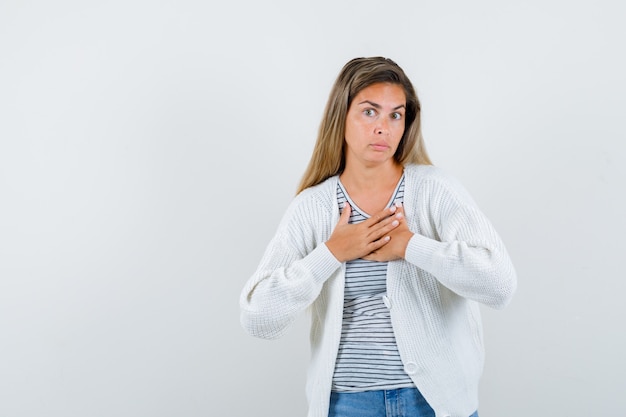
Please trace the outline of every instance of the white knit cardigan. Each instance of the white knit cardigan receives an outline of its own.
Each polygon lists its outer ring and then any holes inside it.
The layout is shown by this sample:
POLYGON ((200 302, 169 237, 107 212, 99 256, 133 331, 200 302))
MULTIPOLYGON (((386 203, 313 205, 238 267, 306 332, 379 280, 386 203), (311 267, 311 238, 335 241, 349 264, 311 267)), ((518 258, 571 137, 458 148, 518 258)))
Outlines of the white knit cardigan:
MULTIPOLYGON (((385 303, 389 308, 398 349, 407 373, 439 417, 467 417, 478 409, 478 385, 484 362, 481 319, 477 302, 496 308, 503 308, 510 300, 516 288, 516 274, 503 243, 491 224, 459 182, 436 166, 408 165, 405 169, 404 209, 410 230, 415 233, 409 242, 404 260, 391 261, 388 265, 385 303)), ((256 271, 244 286, 240 299, 242 327, 253 336, 269 339, 278 338, 295 319, 307 309, 311 315, 311 357, 306 386, 310 417, 327 417, 333 372, 341 333, 345 266, 335 258, 325 245, 340 217, 336 197, 337 177, 331 177, 319 185, 303 190, 290 204, 256 271)))

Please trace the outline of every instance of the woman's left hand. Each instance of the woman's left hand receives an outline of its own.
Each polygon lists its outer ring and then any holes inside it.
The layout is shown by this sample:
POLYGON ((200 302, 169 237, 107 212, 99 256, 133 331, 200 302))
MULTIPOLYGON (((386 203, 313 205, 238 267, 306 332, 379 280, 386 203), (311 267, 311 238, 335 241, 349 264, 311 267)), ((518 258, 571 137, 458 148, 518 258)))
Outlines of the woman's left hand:
POLYGON ((402 214, 399 225, 388 234, 390 237, 390 241, 385 245, 373 252, 363 257, 363 259, 381 262, 389 261, 399 259, 404 259, 407 245, 414 233, 409 230, 404 211, 403 206, 399 205, 396 212, 402 214))

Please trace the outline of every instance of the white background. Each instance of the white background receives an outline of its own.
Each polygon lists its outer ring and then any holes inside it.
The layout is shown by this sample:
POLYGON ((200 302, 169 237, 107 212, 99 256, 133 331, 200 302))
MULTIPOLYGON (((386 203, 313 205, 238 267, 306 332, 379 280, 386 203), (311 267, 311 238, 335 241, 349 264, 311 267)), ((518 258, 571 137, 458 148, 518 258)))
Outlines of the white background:
POLYGON ((519 274, 519 289, 511 305, 503 311, 483 310, 488 358, 481 388, 481 417, 626 415, 626 353, 624 282, 626 153, 625 10, 621 1, 339 1, 96 1, 3 0, 0 6, 0 417, 305 416, 304 380, 308 352, 306 319, 300 320, 282 340, 267 342, 247 336, 239 325, 238 298, 292 196, 309 157, 329 90, 343 63, 356 56, 384 55, 399 63, 413 81, 422 102, 424 135, 434 163, 455 175, 465 184, 504 239, 519 274))

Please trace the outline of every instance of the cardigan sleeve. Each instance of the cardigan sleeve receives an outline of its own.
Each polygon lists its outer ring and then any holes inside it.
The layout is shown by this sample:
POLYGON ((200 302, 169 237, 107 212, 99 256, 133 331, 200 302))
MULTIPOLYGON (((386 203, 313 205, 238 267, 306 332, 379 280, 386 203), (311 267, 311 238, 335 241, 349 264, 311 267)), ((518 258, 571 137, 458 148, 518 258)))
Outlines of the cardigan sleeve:
POLYGON ((320 293, 324 283, 341 265, 323 242, 316 244, 314 225, 323 220, 319 212, 306 205, 292 203, 292 207, 287 211, 275 235, 268 245, 257 269, 244 286, 240 296, 240 317, 243 328, 253 336, 266 339, 274 339, 280 337, 299 314, 312 304, 320 293))
POLYGON ((416 232, 408 244, 405 257, 407 261, 430 273, 443 285, 461 296, 477 301, 493 308, 503 308, 509 303, 516 289, 517 283, 516 273, 503 242, 488 219, 477 207, 467 192, 455 181, 429 187, 430 193, 428 209, 430 213, 430 218, 436 229, 438 237, 428 237, 416 232))

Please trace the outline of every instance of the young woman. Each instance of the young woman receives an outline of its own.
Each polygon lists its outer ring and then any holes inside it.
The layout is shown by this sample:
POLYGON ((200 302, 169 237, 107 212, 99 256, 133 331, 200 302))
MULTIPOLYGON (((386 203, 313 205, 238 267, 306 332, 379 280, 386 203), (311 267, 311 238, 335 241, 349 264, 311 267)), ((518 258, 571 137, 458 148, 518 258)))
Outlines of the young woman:
POLYGON ((342 68, 330 94, 312 157, 295 198, 288 208, 255 273, 244 286, 240 300, 242 326, 252 335, 266 339, 278 338, 303 310, 311 313, 311 363, 307 381, 308 417, 448 416, 453 417, 477 416, 479 380, 483 365, 482 327, 477 302, 497 309, 506 306, 516 289, 516 274, 500 237, 460 183, 442 170, 432 166, 424 146, 420 126, 420 104, 410 80, 396 63, 384 57, 354 58, 342 68))

